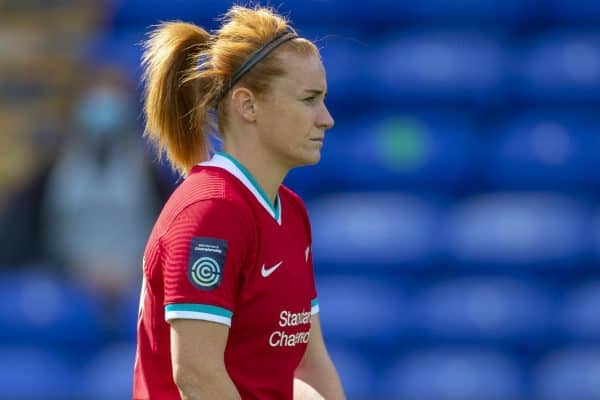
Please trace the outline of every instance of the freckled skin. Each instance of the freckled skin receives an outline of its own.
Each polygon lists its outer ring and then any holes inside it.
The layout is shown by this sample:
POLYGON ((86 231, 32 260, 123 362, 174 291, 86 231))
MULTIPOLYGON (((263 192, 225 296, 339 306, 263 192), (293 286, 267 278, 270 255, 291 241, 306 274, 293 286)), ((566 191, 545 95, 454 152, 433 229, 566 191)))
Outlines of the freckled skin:
POLYGON ((334 122, 324 102, 327 89, 325 71, 318 54, 298 54, 287 51, 278 55, 287 74, 273 81, 268 95, 258 103, 260 112, 258 128, 260 139, 265 147, 284 165, 290 168, 306 165, 311 165, 319 162, 325 131, 333 126, 334 122), (264 106, 260 107, 262 101, 264 106))

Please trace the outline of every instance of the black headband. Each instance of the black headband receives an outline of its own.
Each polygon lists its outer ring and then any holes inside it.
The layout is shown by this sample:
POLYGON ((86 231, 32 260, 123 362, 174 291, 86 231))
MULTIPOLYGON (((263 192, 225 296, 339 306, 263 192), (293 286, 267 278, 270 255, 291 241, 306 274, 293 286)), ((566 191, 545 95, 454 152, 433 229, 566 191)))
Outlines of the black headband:
POLYGON ((216 103, 220 102, 229 90, 250 70, 259 62, 279 46, 289 41, 298 37, 294 30, 290 28, 286 28, 285 30, 266 43, 256 50, 250 55, 233 75, 218 97, 216 103))

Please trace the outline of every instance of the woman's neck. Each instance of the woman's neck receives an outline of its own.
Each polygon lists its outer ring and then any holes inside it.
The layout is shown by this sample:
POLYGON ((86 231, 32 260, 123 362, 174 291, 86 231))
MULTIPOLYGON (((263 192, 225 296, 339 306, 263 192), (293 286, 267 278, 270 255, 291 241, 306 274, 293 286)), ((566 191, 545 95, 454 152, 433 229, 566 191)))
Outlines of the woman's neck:
POLYGON ((275 205, 276 196, 281 185, 289 170, 278 165, 280 164, 272 159, 264 150, 259 148, 251 149, 246 148, 240 149, 233 145, 229 145, 225 144, 223 150, 227 154, 232 157, 245 168, 246 168, 267 196, 272 205, 275 205))

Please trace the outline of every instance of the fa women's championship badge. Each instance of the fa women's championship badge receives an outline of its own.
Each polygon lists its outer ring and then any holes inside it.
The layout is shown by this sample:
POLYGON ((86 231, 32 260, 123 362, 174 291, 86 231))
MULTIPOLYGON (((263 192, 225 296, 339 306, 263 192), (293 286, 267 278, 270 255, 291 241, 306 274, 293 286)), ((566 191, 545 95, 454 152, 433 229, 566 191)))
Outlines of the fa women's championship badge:
POLYGON ((205 290, 211 290, 219 286, 223 275, 227 249, 227 240, 212 238, 196 237, 192 239, 188 267, 188 276, 189 280, 195 287, 205 290))

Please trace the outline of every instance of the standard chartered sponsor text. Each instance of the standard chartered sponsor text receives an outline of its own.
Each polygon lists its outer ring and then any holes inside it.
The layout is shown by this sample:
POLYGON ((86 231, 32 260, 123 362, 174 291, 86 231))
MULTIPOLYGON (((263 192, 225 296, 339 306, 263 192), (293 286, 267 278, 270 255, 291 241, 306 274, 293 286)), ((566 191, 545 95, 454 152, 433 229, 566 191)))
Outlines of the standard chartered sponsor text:
MULTIPOLYGON (((309 340, 310 330, 293 333, 287 333, 283 330, 278 330, 271 333, 269 337, 269 345, 272 347, 292 347, 298 344, 307 344, 309 340)), ((295 313, 285 310, 280 312, 278 324, 281 328, 303 325, 310 325, 311 313, 306 311, 303 312, 295 313)))
POLYGON ((283 327, 290 326, 295 326, 303 324, 310 324, 311 313, 307 311, 302 312, 298 313, 293 313, 289 311, 283 310, 280 314, 279 322, 279 326, 283 327))

